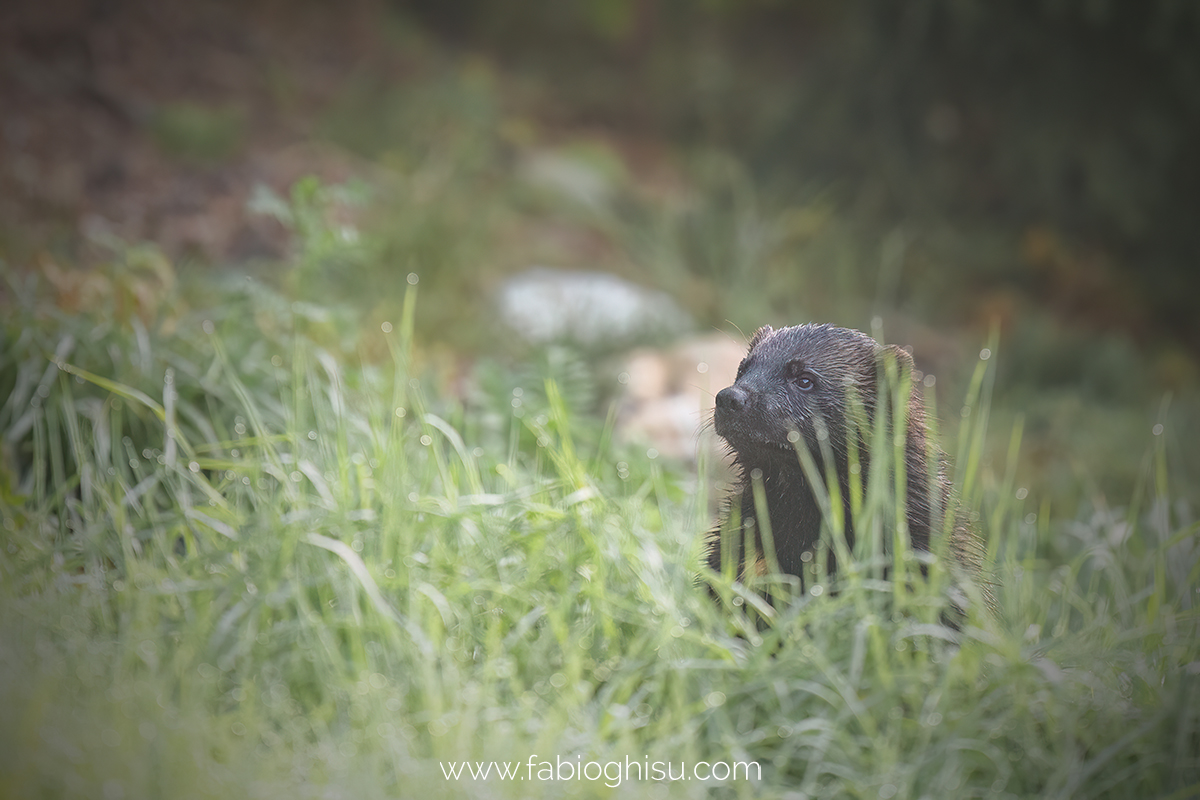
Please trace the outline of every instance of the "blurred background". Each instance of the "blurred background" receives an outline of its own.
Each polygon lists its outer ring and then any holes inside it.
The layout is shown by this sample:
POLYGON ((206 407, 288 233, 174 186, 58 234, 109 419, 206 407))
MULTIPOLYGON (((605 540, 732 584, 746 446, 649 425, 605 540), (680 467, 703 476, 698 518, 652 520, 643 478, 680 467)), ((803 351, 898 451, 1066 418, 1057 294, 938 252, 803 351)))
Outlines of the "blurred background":
POLYGON ((491 365, 566 358, 582 405, 602 418, 614 402, 633 420, 645 394, 715 393, 717 365, 758 325, 833 320, 912 347, 921 370, 938 375, 934 400, 949 435, 982 347, 996 348, 990 465, 1001 471, 1014 424, 1023 425, 1019 479, 1033 497, 1073 513, 1080 503, 1124 503, 1145 474, 1156 435, 1164 437, 1176 496, 1197 499, 1200 335, 1200 5, 1186 0, 794 0, 576 0, 572 2, 207 0, 45 0, 0 8, 0 265, 13 280, 0 286, 0 303, 14 303, 21 280, 40 280, 63 313, 106 305, 162 327, 204 301, 211 282, 248 275, 291 300, 344 311, 314 321, 314 335, 355 358, 383 358, 379 322, 396 318, 405 290, 419 281, 418 353, 442 391, 468 399, 491 365), (600 316, 555 315, 580 299, 600 316), (628 388, 649 370, 653 391, 628 388))

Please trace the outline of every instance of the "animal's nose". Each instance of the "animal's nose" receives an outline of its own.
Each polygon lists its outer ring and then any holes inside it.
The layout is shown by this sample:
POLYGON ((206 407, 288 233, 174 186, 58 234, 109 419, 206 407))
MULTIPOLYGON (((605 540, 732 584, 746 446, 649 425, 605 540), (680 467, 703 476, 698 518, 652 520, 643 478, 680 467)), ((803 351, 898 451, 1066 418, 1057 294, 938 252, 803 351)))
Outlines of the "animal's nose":
POLYGON ((744 388, 740 387, 735 384, 720 391, 715 398, 715 403, 717 408, 725 411, 742 411, 746 406, 749 399, 749 394, 744 388))

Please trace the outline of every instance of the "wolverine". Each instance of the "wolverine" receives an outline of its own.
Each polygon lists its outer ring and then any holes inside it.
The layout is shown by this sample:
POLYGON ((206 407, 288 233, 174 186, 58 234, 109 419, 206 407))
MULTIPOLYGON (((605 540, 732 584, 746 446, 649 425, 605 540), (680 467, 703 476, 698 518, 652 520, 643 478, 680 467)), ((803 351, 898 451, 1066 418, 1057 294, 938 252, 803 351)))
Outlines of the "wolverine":
MULTIPOLYGON (((841 529, 851 549, 856 535, 851 505, 851 476, 865 486, 870 467, 871 435, 880 414, 884 425, 903 420, 903 504, 908 537, 914 550, 929 551, 932 536, 948 525, 952 568, 973 578, 979 574, 983 547, 973 530, 959 518, 946 473, 946 456, 930 435, 918 381, 912 379, 913 357, 900 347, 880 344, 863 332, 822 324, 808 324, 777 329, 765 325, 754 334, 733 384, 716 394, 713 426, 730 450, 737 479, 722 526, 710 536, 707 565, 717 573, 732 560, 733 571, 741 580, 751 571, 760 574, 772 571, 762 533, 768 524, 778 571, 804 579, 804 567, 819 542, 824 516, 818 496, 841 497, 841 529), (805 448, 817 470, 806 472, 798 451, 805 448), (898 398, 894 386, 910 385, 908 396, 898 398), (823 485, 815 488, 809 478, 818 478, 823 485), (762 486, 756 503, 756 482, 762 486)), ((837 569, 832 550, 826 567, 831 574, 837 569)))

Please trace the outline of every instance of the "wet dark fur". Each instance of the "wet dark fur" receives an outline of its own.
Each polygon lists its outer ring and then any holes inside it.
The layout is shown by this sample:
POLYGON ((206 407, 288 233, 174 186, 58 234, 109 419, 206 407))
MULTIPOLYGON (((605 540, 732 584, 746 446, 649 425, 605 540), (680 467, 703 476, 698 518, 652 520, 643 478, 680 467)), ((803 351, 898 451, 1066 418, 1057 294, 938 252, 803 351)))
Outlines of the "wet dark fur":
MULTIPOLYGON (((757 517, 751 474, 760 469, 775 551, 782 572, 803 578, 803 554, 814 549, 820 537, 822 515, 795 448, 805 445, 823 475, 827 473, 817 432, 823 425, 845 507, 847 544, 853 547, 854 533, 850 507, 848 452, 852 430, 857 435, 861 476, 868 475, 869 437, 877 411, 888 409, 890 392, 877 393, 878 382, 892 360, 899 376, 912 373, 912 356, 896 346, 881 346, 862 332, 825 325, 810 324, 774 330, 766 326, 755 333, 734 384, 718 393, 713 421, 716 433, 724 439, 732 453, 740 481, 730 499, 730 510, 737 507, 744 530, 726 532, 730 540, 722 547, 722 529, 712 532, 707 561, 712 570, 721 571, 723 549, 733 558, 739 579, 749 570, 768 571, 756 525, 757 517), (787 436, 794 430, 804 441, 793 444, 787 436), (748 557, 740 551, 747 540, 753 550, 748 557)), ((905 447, 907 525, 913 548, 928 550, 932 531, 941 530, 948 509, 953 509, 943 452, 928 436, 924 406, 916 380, 907 401, 905 447)), ((956 518, 950 538, 950 552, 972 578, 979 571, 981 545, 972 530, 956 518)), ((828 568, 832 571, 837 567, 831 558, 828 568)))

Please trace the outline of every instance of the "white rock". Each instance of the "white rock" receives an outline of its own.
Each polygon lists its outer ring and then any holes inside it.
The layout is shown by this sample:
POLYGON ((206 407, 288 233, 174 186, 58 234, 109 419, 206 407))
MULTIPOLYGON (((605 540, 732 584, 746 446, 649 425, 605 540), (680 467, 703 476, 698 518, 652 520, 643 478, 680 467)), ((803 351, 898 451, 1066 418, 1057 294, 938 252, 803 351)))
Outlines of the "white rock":
POLYGON ((593 271, 568 271, 536 267, 510 278, 501 285, 497 299, 502 320, 531 343, 546 343, 566 339, 586 345, 617 343, 651 335, 684 331, 693 324, 686 313, 664 292, 644 288, 611 274, 593 271))

